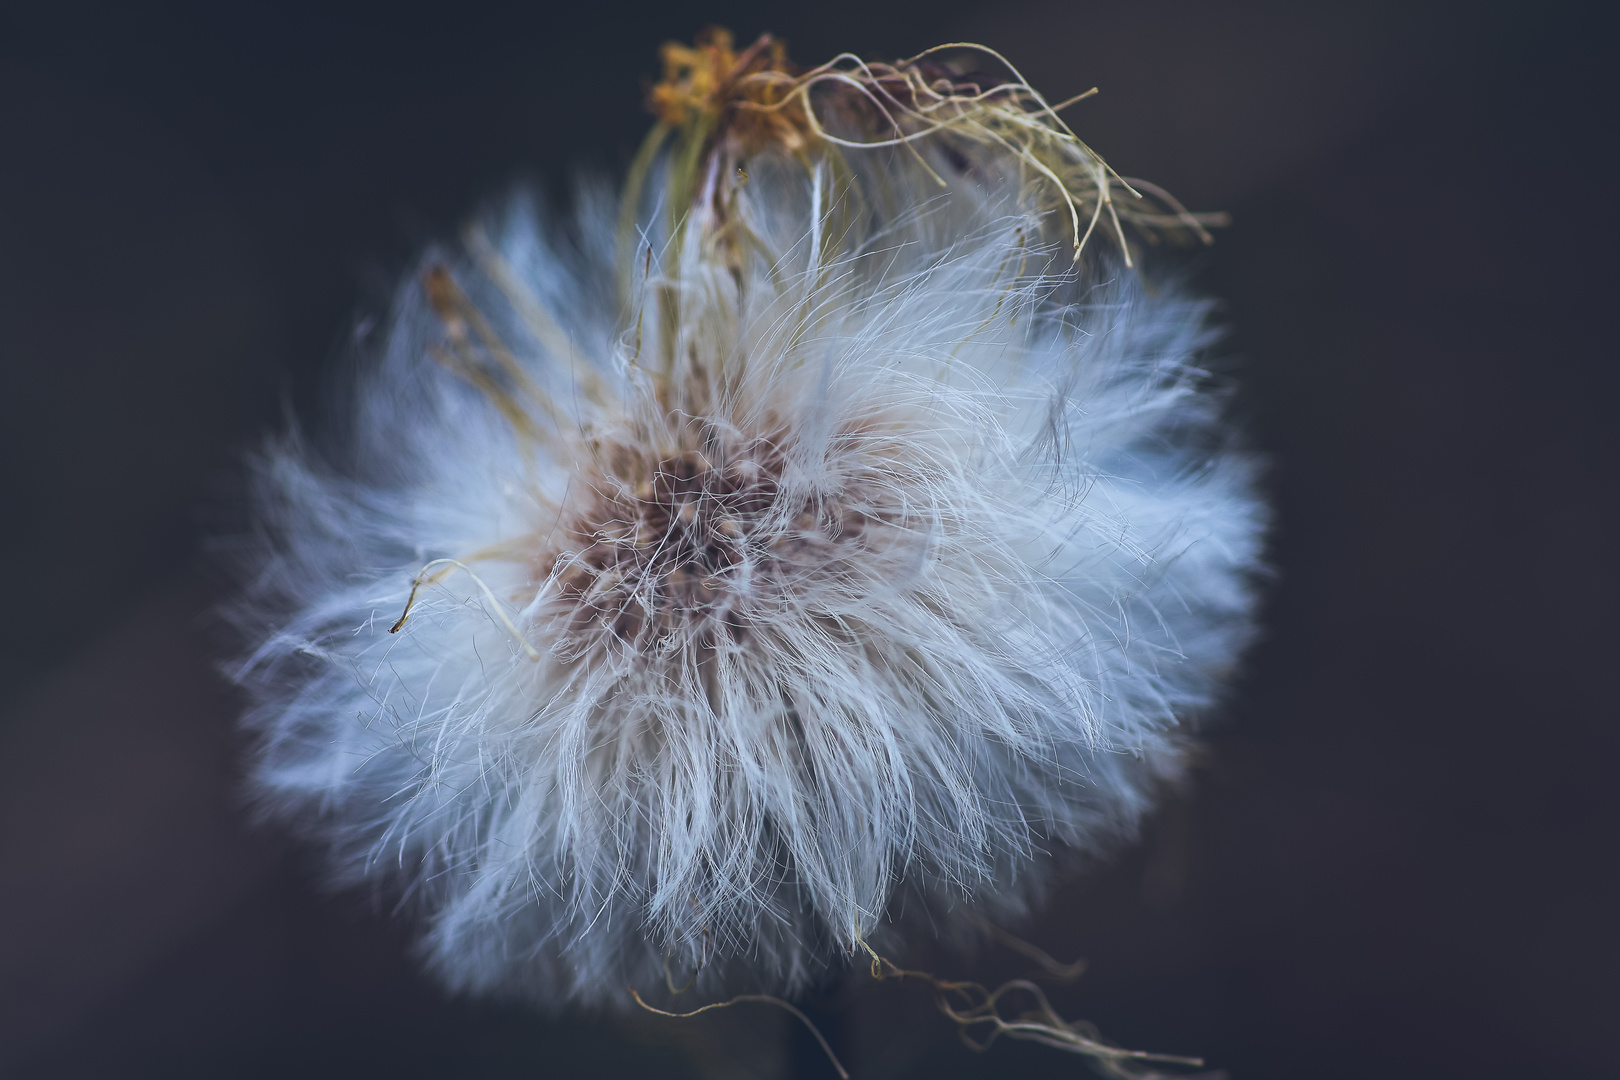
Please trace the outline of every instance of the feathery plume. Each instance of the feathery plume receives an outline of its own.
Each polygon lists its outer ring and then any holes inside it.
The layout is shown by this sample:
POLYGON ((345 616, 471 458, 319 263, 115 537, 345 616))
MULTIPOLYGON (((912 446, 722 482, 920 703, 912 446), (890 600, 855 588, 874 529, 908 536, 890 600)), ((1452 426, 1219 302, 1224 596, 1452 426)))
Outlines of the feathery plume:
POLYGON ((271 444, 257 462, 264 552, 242 616, 257 641, 240 674, 258 698, 246 721, 260 741, 254 778, 265 807, 324 840, 339 881, 388 881, 421 914, 425 961, 453 989, 521 995, 546 1007, 622 1004, 691 987, 694 999, 793 994, 916 934, 972 936, 985 919, 1016 920, 1066 866, 1131 834, 1162 783, 1179 772, 1190 719, 1209 706, 1249 636, 1263 512, 1252 459, 1234 447, 1199 359, 1213 340, 1207 304, 1134 268, 1143 243, 1207 239, 1206 224, 1155 188, 1117 177, 996 54, 954 46, 888 65, 847 57, 799 70, 769 36, 738 52, 722 31, 668 48, 650 103, 658 119, 617 202, 587 187, 572 218, 549 218, 521 199, 468 228, 461 251, 434 250, 398 294, 385 340, 363 369, 343 449, 321 454, 295 432, 271 444))

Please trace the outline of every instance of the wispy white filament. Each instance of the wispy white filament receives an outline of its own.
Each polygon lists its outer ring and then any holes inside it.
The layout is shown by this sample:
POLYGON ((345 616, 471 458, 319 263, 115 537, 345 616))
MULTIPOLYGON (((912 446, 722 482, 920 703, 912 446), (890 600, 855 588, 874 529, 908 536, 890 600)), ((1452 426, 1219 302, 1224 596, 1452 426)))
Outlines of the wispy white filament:
POLYGON ((824 171, 784 161, 754 163, 731 214, 751 239, 720 251, 701 212, 672 232, 646 228, 632 266, 616 265, 610 214, 588 193, 576 218, 545 222, 521 200, 481 233, 466 261, 436 252, 488 328, 474 332, 430 304, 415 277, 401 291, 381 346, 359 377, 348 438, 324 454, 292 435, 267 450, 259 470, 265 554, 248 618, 263 640, 243 671, 259 700, 248 721, 262 739, 255 779, 267 807, 325 838, 341 881, 390 881, 422 915, 427 961, 454 988, 520 993, 547 1005, 614 1002, 695 977, 696 994, 795 993, 845 962, 860 941, 952 932, 979 914, 1015 918, 1062 865, 1130 833, 1180 759, 1188 721, 1207 706, 1247 638, 1261 523, 1252 460, 1230 447, 1198 360, 1211 341, 1207 305, 1101 257, 1075 265, 1004 176, 932 162, 952 188, 929 187, 901 151, 863 165, 864 205, 824 171))

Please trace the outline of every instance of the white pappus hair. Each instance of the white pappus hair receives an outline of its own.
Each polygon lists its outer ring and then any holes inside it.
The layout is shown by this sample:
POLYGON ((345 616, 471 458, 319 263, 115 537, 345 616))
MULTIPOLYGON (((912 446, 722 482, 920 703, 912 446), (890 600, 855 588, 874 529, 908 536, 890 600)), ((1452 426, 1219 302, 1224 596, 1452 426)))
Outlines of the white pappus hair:
POLYGON ((339 881, 390 881, 421 913, 426 962, 451 988, 515 993, 545 1005, 629 1003, 626 991, 694 980, 697 996, 799 992, 841 966, 859 943, 962 930, 978 917, 1017 918, 1062 865, 1131 833, 1162 780, 1178 772, 1188 719, 1207 706, 1248 638, 1261 529, 1253 460, 1233 447, 1198 359, 1211 343, 1208 305, 1102 254, 1075 261, 1010 165, 930 143, 814 158, 764 151, 702 167, 672 224, 678 164, 656 164, 628 248, 602 192, 587 188, 573 217, 549 220, 521 198, 468 232, 464 256, 436 250, 400 291, 380 345, 358 374, 351 429, 325 453, 294 433, 271 444, 257 464, 263 556, 240 619, 256 641, 241 676, 257 696, 246 722, 260 740, 254 780, 266 808, 323 838, 339 881))

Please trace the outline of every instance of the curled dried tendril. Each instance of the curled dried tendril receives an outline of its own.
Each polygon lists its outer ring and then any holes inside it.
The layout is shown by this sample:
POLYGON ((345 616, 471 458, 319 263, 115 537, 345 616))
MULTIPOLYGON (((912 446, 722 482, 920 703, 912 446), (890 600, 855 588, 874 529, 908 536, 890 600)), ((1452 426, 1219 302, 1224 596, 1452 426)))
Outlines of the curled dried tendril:
MULTIPOLYGON (((958 1026, 959 1037, 969 1048, 983 1053, 1000 1037, 1033 1042, 1085 1057, 1097 1071, 1120 1080, 1221 1080, 1225 1073, 1166 1073, 1154 1067, 1159 1064, 1199 1069, 1204 1063, 1201 1058, 1126 1049, 1103 1042, 1095 1027, 1087 1022, 1065 1020, 1053 1009, 1043 989, 1031 978, 1012 979, 991 990, 978 982, 943 979, 929 972, 903 969, 874 951, 863 939, 860 943, 871 959, 870 974, 875 981, 911 980, 926 982, 933 990, 937 1010, 958 1026), (1024 1007, 1014 1013, 1011 1005, 1021 1002, 1024 1007)), ((1046 974, 1071 982, 1084 968, 1083 961, 1063 966, 1037 948, 998 930, 993 936, 1040 963, 1046 974)))
MULTIPOLYGON (((1225 1080, 1225 1071, 1190 1073, 1161 1071, 1159 1065, 1198 1069, 1205 1064, 1201 1058, 1126 1049, 1104 1042, 1095 1026, 1083 1021, 1067 1021, 1056 1012, 1036 978, 1066 984, 1078 978, 1087 966, 1083 959, 1064 965, 1038 947, 986 922, 983 929, 999 944, 1038 963, 1040 971, 1005 982, 992 989, 976 982, 944 979, 927 972, 904 969, 877 953, 862 939, 860 945, 870 957, 870 975, 875 982, 920 981, 932 987, 936 1009, 956 1025, 963 1044, 978 1052, 985 1052, 1001 1037, 1032 1042, 1085 1057, 1097 1072, 1114 1080, 1225 1080), (1023 1009, 1013 1012, 1013 1006, 1022 1003, 1023 1009)), ((634 988, 628 988, 633 1000, 644 1010, 665 1017, 684 1019, 747 1002, 767 1003, 787 1011, 806 1026, 843 1080, 850 1076, 812 1020, 790 1002, 772 995, 744 994, 684 1012, 667 1011, 648 1004, 634 988)), ((676 989, 666 966, 666 983, 673 994, 684 993, 692 984, 676 989)))
POLYGON ((772 995, 750 994, 738 995, 724 1001, 712 1003, 687 1012, 674 1012, 661 1009, 647 1003, 634 988, 628 988, 632 997, 641 1008, 656 1015, 677 1019, 687 1019, 712 1011, 752 1002, 766 1003, 785 1010, 803 1023, 817 1041, 842 1080, 850 1080, 850 1075, 839 1060, 828 1042, 810 1018, 790 1002, 772 995))
POLYGON ((390 634, 399 633, 409 620, 420 590, 425 585, 440 584, 453 570, 460 569, 473 581, 485 597, 494 616, 530 660, 539 660, 539 654, 519 630, 487 584, 463 561, 452 558, 442 558, 429 561, 424 565, 413 580, 410 593, 401 616, 389 629, 390 634), (443 567, 435 572, 434 567, 443 567))
MULTIPOLYGON (((1038 208, 1066 211, 1076 261, 1105 215, 1128 266, 1132 260, 1126 225, 1151 242, 1161 237, 1211 242, 1208 227, 1226 223, 1225 215, 1191 213, 1161 187, 1120 176, 1059 117, 1059 110, 1096 93, 1095 88, 1052 107, 998 51, 972 43, 948 43, 893 63, 868 62, 846 52, 817 67, 801 70, 788 59, 783 43, 766 34, 739 53, 729 32, 714 28, 699 35, 692 47, 673 43, 663 46, 664 78, 650 90, 649 106, 659 121, 643 146, 627 183, 625 216, 633 221, 635 203, 652 162, 672 133, 677 137, 669 175, 672 194, 687 196, 697 189, 696 175, 716 152, 732 165, 767 147, 775 146, 805 161, 826 152, 895 147, 908 148, 937 183, 946 184, 918 149, 927 139, 948 138, 958 151, 1017 162, 1025 192, 1038 208), (1005 73, 965 72, 940 60, 950 54, 988 59, 1005 73), (857 135, 842 134, 853 116, 857 135)), ((746 174, 730 166, 716 171, 721 187, 746 182, 746 174)), ((671 209, 684 210, 687 200, 674 197, 671 209)), ((726 191, 715 191, 715 204, 724 205, 726 191)))

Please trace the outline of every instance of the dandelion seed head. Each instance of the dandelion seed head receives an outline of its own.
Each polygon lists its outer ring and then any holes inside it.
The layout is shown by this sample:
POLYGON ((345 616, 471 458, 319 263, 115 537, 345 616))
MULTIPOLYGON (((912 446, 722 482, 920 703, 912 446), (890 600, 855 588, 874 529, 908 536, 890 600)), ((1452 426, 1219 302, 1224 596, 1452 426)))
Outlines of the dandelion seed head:
POLYGON ((358 373, 357 407, 344 449, 321 456, 292 435, 266 449, 257 472, 264 541, 242 614, 257 644, 242 676, 258 697, 247 723, 260 740, 254 779, 266 809, 328 844, 337 881, 391 883, 421 920, 424 960, 452 988, 519 995, 547 1007, 612 1004, 688 980, 696 997, 797 993, 843 969, 866 943, 940 933, 966 941, 984 916, 1018 918, 1074 863, 1127 837, 1181 762, 1189 730, 1248 640, 1263 514, 1252 461, 1227 430, 1200 358, 1212 343, 1207 304, 1125 266, 1125 249, 1075 260, 1082 209, 1102 220, 1111 175, 1011 82, 973 86, 933 62, 795 70, 770 42, 736 53, 727 39, 672 55, 655 132, 618 208, 588 185, 572 218, 547 217, 520 198, 470 230, 465 253, 434 251, 399 293, 385 340, 358 373))

